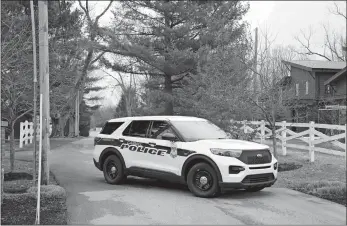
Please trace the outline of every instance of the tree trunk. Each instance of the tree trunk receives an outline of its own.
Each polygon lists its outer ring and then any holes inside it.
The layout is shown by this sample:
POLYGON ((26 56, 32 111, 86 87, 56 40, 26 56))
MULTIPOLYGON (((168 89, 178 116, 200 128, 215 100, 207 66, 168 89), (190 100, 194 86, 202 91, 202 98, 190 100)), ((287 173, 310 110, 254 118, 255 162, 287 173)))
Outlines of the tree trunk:
POLYGON ((128 93, 129 94, 124 94, 127 95, 128 95, 128 97, 125 97, 125 105, 126 109, 127 117, 132 117, 131 104, 132 99, 133 98, 129 97, 129 95, 132 95, 128 93))
POLYGON ((65 132, 66 120, 67 122, 66 116, 62 116, 64 117, 61 117, 59 121, 60 131, 59 130, 60 134, 60 137, 65 137, 65 132))
POLYGON ((15 122, 14 120, 11 124, 11 128, 10 143, 10 171, 13 172, 14 170, 15 153, 15 148, 14 131, 14 126, 15 122))
POLYGON ((166 97, 165 98, 165 112, 164 110, 165 115, 172 115, 174 114, 173 105, 172 91, 172 87, 171 76, 167 75, 165 77, 165 83, 164 92, 166 97))
POLYGON ((70 116, 69 121, 69 137, 75 137, 75 132, 74 134, 75 130, 74 132, 75 125, 74 123, 75 121, 73 116, 70 116))
POLYGON ((51 137, 55 137, 59 136, 59 129, 60 131, 59 124, 59 118, 53 118, 52 116, 51 120, 52 118, 52 132, 50 136, 51 137))
POLYGON ((273 134, 272 138, 273 146, 273 153, 276 159, 277 159, 277 146, 276 142, 277 144, 276 139, 276 130, 275 123, 272 128, 272 134, 273 134))

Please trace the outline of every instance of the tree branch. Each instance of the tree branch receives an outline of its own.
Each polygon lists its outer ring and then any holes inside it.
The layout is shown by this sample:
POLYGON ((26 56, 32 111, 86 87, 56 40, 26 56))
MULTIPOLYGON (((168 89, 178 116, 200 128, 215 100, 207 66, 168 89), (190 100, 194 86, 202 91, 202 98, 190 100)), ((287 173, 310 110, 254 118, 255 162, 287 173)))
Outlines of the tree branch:
POLYGON ((113 0, 110 0, 110 3, 108 5, 100 15, 96 17, 95 22, 94 24, 97 25, 99 20, 108 10, 111 6, 113 2, 113 0))

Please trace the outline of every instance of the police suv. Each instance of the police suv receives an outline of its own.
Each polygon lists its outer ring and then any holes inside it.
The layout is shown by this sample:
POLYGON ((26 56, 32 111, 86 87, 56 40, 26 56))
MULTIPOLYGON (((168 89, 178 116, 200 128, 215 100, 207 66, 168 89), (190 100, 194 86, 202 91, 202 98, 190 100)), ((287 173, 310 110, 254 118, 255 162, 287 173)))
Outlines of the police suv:
POLYGON ((100 133, 95 138, 94 143, 95 147, 93 155, 93 160, 96 167, 103 172, 106 182, 110 184, 121 184, 128 175, 163 180, 185 184, 193 194, 199 197, 215 197, 222 191, 233 189, 242 189, 253 192, 259 191, 274 184, 277 178, 278 163, 266 145, 240 140, 229 139, 227 134, 217 126, 207 120, 199 118, 182 116, 145 116, 143 117, 132 117, 113 119, 107 122, 100 133))

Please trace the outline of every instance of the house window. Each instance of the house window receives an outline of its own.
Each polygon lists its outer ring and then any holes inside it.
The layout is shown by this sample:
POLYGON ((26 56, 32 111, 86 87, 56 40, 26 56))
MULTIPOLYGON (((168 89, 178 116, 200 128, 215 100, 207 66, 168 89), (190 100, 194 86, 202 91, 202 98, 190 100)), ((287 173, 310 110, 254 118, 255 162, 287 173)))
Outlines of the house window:
POLYGON ((298 96, 299 96, 299 84, 297 82, 296 86, 295 95, 298 96))
POLYGON ((306 95, 308 95, 308 90, 309 86, 308 88, 309 84, 307 80, 306 82, 306 95))
POLYGON ((332 86, 330 85, 326 85, 325 88, 325 94, 331 94, 332 92, 332 86))

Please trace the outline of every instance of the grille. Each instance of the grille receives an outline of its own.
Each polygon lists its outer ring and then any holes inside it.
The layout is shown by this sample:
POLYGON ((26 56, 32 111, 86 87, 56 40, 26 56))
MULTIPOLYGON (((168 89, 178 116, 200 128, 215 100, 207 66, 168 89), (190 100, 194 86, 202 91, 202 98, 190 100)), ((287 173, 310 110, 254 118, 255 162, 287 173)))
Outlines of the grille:
POLYGON ((254 169, 266 169, 272 167, 270 166, 263 166, 261 167, 250 167, 248 168, 253 170, 254 169))
POLYGON ((259 164, 264 164, 271 163, 272 159, 272 157, 270 151, 267 149, 263 150, 244 150, 241 155, 238 159, 243 162, 243 163, 252 165, 259 164), (261 157, 258 157, 259 154, 261 154, 261 157))
POLYGON ((245 177, 242 181, 242 183, 247 184, 259 183, 264 182, 268 182, 274 180, 274 175, 271 173, 266 173, 268 174, 263 174, 249 175, 245 177))

